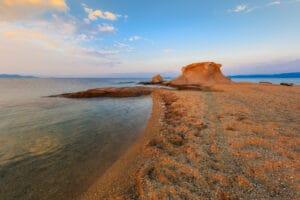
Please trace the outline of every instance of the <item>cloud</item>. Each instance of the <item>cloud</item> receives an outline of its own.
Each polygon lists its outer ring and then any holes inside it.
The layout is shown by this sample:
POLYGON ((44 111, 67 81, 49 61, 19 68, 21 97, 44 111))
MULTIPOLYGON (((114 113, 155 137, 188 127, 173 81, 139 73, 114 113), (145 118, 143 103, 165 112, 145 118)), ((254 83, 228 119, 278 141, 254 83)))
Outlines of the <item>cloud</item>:
POLYGON ((118 52, 126 52, 128 53, 133 51, 135 49, 133 48, 129 45, 124 43, 115 41, 114 46, 116 48, 120 51, 118 52))
POLYGON ((142 38, 139 36, 133 36, 128 39, 128 40, 132 42, 135 41, 140 40, 142 38))
POLYGON ((58 75, 61 73, 67 74, 71 72, 79 75, 91 72, 98 72, 100 75, 106 67, 105 71, 109 71, 109 67, 117 65, 119 63, 118 58, 114 57, 123 52, 122 50, 115 47, 104 47, 103 45, 95 43, 92 48, 85 44, 93 43, 95 36, 83 33, 79 33, 72 21, 63 21, 59 18, 48 21, 34 21, 29 24, 23 23, 0 22, 0 58, 2 65, 0 66, 0 70, 4 72, 11 73, 48 74, 58 75))
POLYGON ((30 23, 30 25, 24 23, 20 24, 5 22, 0 22, 0 27, 1 31, 0 34, 0 38, 5 38, 12 41, 18 42, 24 45, 28 44, 38 46, 41 48, 52 49, 52 50, 61 51, 69 49, 72 49, 68 47, 74 47, 79 42, 85 39, 82 34, 76 35, 76 27, 71 21, 67 22, 63 22, 59 19, 54 19, 56 20, 46 22, 42 21, 34 22, 30 23))
POLYGON ((106 24, 101 24, 103 25, 99 25, 98 28, 98 32, 101 33, 114 33, 116 30, 114 26, 106 24))
POLYGON ((142 41, 147 42, 151 44, 152 46, 154 43, 154 41, 145 37, 140 36, 136 35, 131 37, 130 37, 124 40, 131 42, 140 41, 142 41))
MULTIPOLYGON (((52 51, 61 52, 65 54, 69 54, 81 56, 108 56, 115 55, 119 53, 119 51, 112 47, 110 48, 105 48, 98 45, 93 45, 93 48, 87 48, 86 45, 95 40, 96 35, 94 35, 88 31, 86 32, 80 32, 77 26, 77 22, 72 20, 67 21, 58 17, 53 18, 55 19, 44 21, 35 21, 30 23, 29 25, 25 23, 20 23, 0 22, 0 39, 9 40, 24 46, 34 46, 38 47, 42 49, 47 49, 52 51)), ((101 33, 109 33, 115 31, 115 27, 105 24, 98 27, 97 31, 101 33)))
POLYGON ((90 8, 88 8, 86 4, 82 3, 84 4, 80 4, 83 6, 84 10, 88 15, 88 18, 86 18, 83 20, 87 23, 90 23, 90 21, 98 20, 99 18, 113 21, 117 20, 121 15, 118 15, 113 13, 109 11, 103 11, 99 9, 98 10, 94 10, 90 8))
POLYGON ((247 6, 249 5, 243 4, 238 5, 233 9, 229 9, 228 12, 243 13, 248 13, 252 11, 257 9, 261 9, 273 6, 285 4, 291 3, 289 4, 296 3, 300 2, 300 0, 294 0, 286 1, 278 0, 274 0, 266 4, 262 4, 252 7, 247 6))
POLYGON ((272 6, 281 4, 281 1, 273 1, 269 3, 268 2, 267 6, 272 6))
POLYGON ((65 10, 67 7, 65 0, 2 0, 1 4, 4 6, 9 7, 27 6, 40 7, 47 7, 52 8, 65 10))
POLYGON ((120 53, 118 50, 106 49, 102 49, 98 50, 93 48, 84 48, 80 50, 89 55, 101 56, 102 57, 114 55, 116 55, 120 53))
POLYGON ((119 65, 118 54, 130 52, 132 48, 123 44, 116 44, 112 41, 101 42, 106 37, 100 34, 109 33, 113 33, 117 31, 115 26, 105 23, 99 24, 90 22, 98 19, 115 20, 123 16, 107 11, 89 9, 85 4, 82 4, 89 16, 84 20, 78 18, 71 13, 66 0, 0 0, 0 57, 3 65, 0 66, 0 70, 10 73, 24 70, 30 73, 59 73, 60 69, 64 69, 65 74, 76 72, 78 67, 78 74, 85 73, 88 71, 97 71, 100 73, 104 70, 97 70, 98 66, 109 67, 119 65))
POLYGON ((68 7, 65 0, 1 0, 0 3, 0 19, 4 20, 8 20, 29 19, 43 14, 46 12, 63 12, 68 10, 68 7))
POLYGON ((102 53, 106 54, 109 52, 95 52, 91 49, 87 49, 85 53, 83 50, 74 49, 72 54, 59 51, 53 51, 52 49, 42 48, 33 44, 28 44, 21 42, 15 41, 5 37, 0 37, 0 58, 2 65, 0 66, 0 70, 4 73, 29 74, 40 76, 40 75, 64 77, 72 75, 77 77, 88 76, 95 76, 103 74, 104 71, 108 73, 111 72, 113 66, 119 65, 118 59, 111 59, 102 53))
POLYGON ((228 12, 241 13, 248 13, 258 8, 256 7, 249 7, 249 6, 245 4, 242 4, 238 5, 234 8, 233 9, 229 9, 228 12))
POLYGON ((247 9, 247 5, 240 5, 236 6, 236 8, 232 11, 235 12, 245 12, 247 9))

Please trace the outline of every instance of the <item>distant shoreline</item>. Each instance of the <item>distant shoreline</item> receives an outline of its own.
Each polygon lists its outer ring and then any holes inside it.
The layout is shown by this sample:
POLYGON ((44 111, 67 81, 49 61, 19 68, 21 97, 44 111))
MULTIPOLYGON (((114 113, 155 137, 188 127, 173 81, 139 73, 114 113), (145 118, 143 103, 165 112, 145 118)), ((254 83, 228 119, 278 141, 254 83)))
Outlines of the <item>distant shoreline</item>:
POLYGON ((38 78, 38 77, 27 75, 29 76, 24 75, 12 74, 0 74, 0 78, 38 78))
POLYGON ((292 72, 294 73, 289 73, 273 74, 257 74, 241 75, 232 75, 227 77, 232 78, 300 78, 300 72, 292 72))

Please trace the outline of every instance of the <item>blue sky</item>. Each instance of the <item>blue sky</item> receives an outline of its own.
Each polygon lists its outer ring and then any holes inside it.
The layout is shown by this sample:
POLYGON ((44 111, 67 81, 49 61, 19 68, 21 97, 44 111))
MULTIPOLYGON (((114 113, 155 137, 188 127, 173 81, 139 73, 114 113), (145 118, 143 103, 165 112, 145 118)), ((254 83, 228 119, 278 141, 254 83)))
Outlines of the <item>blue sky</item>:
POLYGON ((251 0, 247 1, 233 0, 184 0, 162 0, 158 1, 142 0, 87 0, 83 1, 75 0, 1 0, 0 5, 0 56, 1 62, 0 73, 32 74, 40 76, 83 77, 111 76, 111 74, 128 74, 141 75, 158 73, 169 74, 179 73, 181 67, 190 63, 204 61, 214 61, 223 64, 223 71, 227 74, 274 73, 300 71, 300 0, 251 0))

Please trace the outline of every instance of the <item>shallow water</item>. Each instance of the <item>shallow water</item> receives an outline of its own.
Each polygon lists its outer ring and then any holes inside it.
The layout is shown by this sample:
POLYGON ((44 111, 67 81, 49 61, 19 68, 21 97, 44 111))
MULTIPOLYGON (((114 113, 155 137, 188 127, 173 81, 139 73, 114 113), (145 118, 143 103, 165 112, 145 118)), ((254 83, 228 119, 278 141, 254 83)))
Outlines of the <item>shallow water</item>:
POLYGON ((152 102, 150 97, 128 98, 120 99, 102 98, 83 100, 56 98, 48 98, 43 96, 100 87, 115 86, 119 87, 135 85, 131 81, 136 82, 140 80, 116 79, 0 79, 0 199, 74 199, 88 188, 135 140, 144 128, 151 111, 152 102))

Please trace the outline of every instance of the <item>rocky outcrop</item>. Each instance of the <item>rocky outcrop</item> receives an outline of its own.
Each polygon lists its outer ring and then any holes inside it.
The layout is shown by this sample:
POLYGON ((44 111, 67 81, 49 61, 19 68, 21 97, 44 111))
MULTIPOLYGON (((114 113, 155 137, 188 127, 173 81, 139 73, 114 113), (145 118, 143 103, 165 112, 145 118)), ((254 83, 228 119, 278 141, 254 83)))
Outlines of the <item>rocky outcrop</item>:
POLYGON ((153 76, 151 82, 152 83, 154 84, 161 83, 164 81, 162 76, 160 74, 156 74, 158 75, 153 76))
POLYGON ((270 82, 265 81, 261 81, 260 83, 259 81, 259 84, 268 85, 272 85, 272 83, 270 82))
POLYGON ((293 86, 295 84, 291 83, 280 83, 280 85, 285 86, 293 86))
POLYGON ((102 88, 92 89, 84 91, 72 93, 68 93, 57 95, 49 96, 52 97, 57 97, 76 98, 87 98, 106 97, 115 97, 119 98, 124 97, 136 97, 140 96, 149 95, 154 91, 154 88, 146 87, 125 87, 121 88, 102 88))
POLYGON ((231 83, 231 80, 222 74, 220 67, 223 65, 212 62, 203 62, 201 63, 197 63, 191 64, 182 68, 182 75, 181 75, 168 83, 170 85, 176 86, 181 85, 179 86, 188 85, 207 85, 220 84, 224 84, 231 83))

